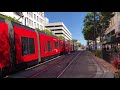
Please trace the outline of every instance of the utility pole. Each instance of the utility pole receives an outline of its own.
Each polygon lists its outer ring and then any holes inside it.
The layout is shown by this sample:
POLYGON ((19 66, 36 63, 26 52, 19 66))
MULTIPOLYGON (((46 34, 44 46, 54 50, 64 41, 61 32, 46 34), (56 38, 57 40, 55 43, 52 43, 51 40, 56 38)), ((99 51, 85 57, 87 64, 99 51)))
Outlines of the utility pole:
POLYGON ((96 16, 96 12, 94 12, 94 47, 95 51, 97 48, 96 35, 96 22, 95 18, 96 16))

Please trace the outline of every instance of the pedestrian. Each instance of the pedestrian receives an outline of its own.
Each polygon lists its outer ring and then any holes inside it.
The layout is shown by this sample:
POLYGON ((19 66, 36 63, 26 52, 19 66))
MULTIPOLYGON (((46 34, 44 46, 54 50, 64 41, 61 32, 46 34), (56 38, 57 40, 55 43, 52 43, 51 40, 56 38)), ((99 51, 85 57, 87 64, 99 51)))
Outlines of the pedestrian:
POLYGON ((115 47, 114 51, 117 53, 117 48, 115 47))
POLYGON ((103 50, 106 51, 106 47, 105 46, 103 50))
POLYGON ((108 52, 109 48, 107 45, 107 50, 108 52))

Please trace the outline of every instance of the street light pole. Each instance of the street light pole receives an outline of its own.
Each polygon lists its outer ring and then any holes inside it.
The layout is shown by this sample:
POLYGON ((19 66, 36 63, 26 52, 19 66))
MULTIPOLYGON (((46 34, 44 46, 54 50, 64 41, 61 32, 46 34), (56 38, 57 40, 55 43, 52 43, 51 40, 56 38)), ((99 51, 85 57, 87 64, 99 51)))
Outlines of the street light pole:
POLYGON ((94 49, 96 50, 97 49, 96 36, 96 22, 95 18, 96 16, 96 12, 94 12, 94 49))

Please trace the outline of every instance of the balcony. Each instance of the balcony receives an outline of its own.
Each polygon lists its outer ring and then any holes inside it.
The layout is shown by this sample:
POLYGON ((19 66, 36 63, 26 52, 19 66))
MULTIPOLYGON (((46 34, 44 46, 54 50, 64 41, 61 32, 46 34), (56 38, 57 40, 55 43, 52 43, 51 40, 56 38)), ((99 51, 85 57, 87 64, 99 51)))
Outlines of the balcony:
POLYGON ((106 43, 110 43, 111 41, 111 37, 106 37, 106 43))
POLYGON ((111 43, 115 42, 116 38, 115 34, 114 36, 112 36, 106 37, 106 43, 111 43))
POLYGON ((115 34, 114 36, 111 36, 111 42, 115 42, 116 38, 115 34))

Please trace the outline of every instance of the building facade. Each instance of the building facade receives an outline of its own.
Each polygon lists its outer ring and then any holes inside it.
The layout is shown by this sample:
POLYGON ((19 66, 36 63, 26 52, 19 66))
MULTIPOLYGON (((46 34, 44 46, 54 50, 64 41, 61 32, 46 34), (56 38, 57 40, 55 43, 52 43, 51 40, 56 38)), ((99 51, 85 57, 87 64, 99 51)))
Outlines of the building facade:
MULTIPOLYGON (((34 28, 39 28, 40 30, 44 30, 45 29, 44 24, 49 22, 49 20, 44 16, 44 12, 22 12, 23 16, 24 17, 20 18, 19 22, 20 20, 21 23, 22 24, 30 27, 36 29, 34 28)), ((20 16, 15 13, 17 12, 0 12, 0 14, 1 14, 12 17, 18 19, 19 17, 20 16)))
POLYGON ((104 34, 103 40, 103 42, 104 40, 103 45, 105 45, 106 49, 107 47, 110 48, 115 48, 113 47, 118 48, 119 43, 120 41, 119 40, 120 26, 120 12, 114 12, 115 16, 114 14, 114 17, 111 18, 110 24, 108 28, 106 30, 104 34))
POLYGON ((57 36, 62 36, 67 40, 72 40, 72 35, 65 25, 64 24, 63 22, 56 22, 54 23, 49 23, 45 24, 45 27, 50 30, 57 36))
POLYGON ((44 24, 46 23, 46 18, 44 16, 44 12, 23 12, 24 18, 23 25, 24 25, 28 26, 32 28, 38 28, 42 30, 46 29, 44 28, 44 24))

